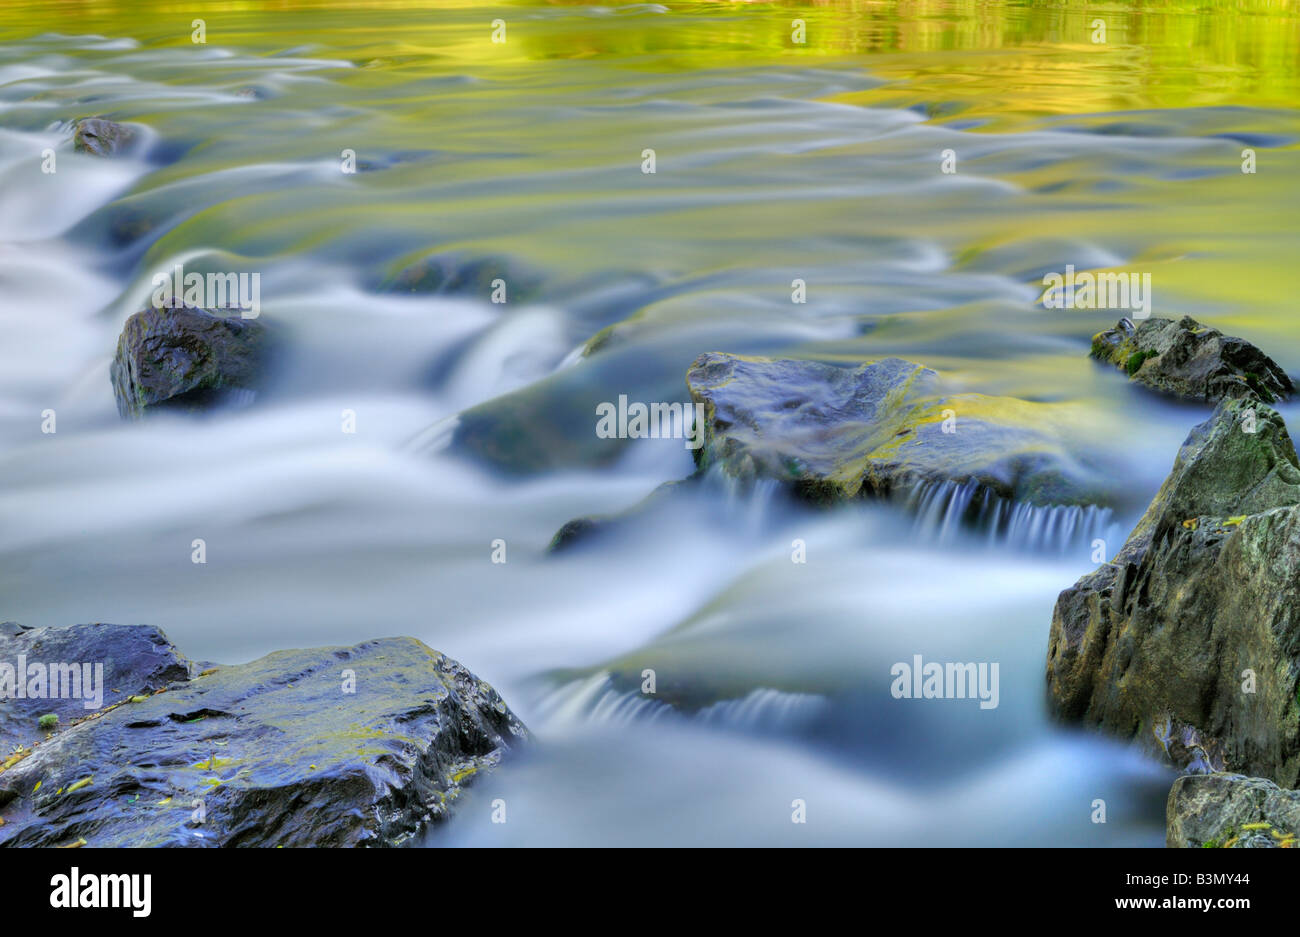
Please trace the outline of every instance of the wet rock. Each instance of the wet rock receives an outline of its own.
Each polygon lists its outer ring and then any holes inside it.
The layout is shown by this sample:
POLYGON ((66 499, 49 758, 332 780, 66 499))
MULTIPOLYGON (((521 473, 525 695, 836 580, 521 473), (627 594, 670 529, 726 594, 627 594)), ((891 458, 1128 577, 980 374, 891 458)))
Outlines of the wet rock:
POLYGON ((1211 418, 1194 429, 1182 447, 1168 478, 1116 557, 1062 592, 1055 606, 1049 642, 1047 680, 1051 708, 1062 720, 1093 726, 1138 742, 1175 764, 1199 770, 1243 771, 1293 788, 1300 779, 1300 475, 1300 464, 1281 417, 1273 409, 1246 398, 1222 401, 1211 418))
MULTIPOLYGON (((682 368, 693 352, 678 357, 675 349, 647 344, 614 349, 557 371, 527 386, 481 403, 462 412, 450 440, 453 451, 510 476, 524 476, 566 469, 606 467, 618 460, 633 441, 627 438, 604 438, 597 434, 598 407, 616 400, 619 391, 636 401, 675 401, 686 404, 681 379, 682 368)), ((683 453, 684 473, 690 469, 683 441, 669 439, 660 442, 683 453)))
MULTIPOLYGON (((411 638, 389 638, 345 647, 282 651, 244 665, 209 669, 150 694, 140 694, 61 729, 0 768, 0 845, 160 846, 165 845, 278 846, 397 845, 445 818, 465 785, 529 736, 495 691, 460 665, 411 638)), ((84 634, 85 642, 65 648, 73 660, 91 659, 115 645, 114 626, 103 625, 84 634)))
POLYGON ((699 481, 697 475, 684 479, 661 484, 639 502, 625 510, 616 513, 578 517, 566 522, 553 536, 547 547, 547 552, 553 554, 564 553, 580 545, 585 545, 623 528, 650 513, 664 507, 670 498, 696 487, 699 481))
POLYGON ((604 516, 586 516, 573 519, 565 523, 553 536, 547 547, 547 552, 553 553, 562 552, 606 529, 611 519, 604 516))
POLYGON ((766 477, 788 484, 799 497, 823 504, 866 495, 885 496, 929 481, 974 482, 1004 498, 1039 504, 1108 504, 1112 486, 1085 455, 1070 451, 1056 430, 1052 405, 975 394, 940 395, 935 371, 894 357, 852 368, 801 360, 784 360, 709 353, 699 356, 686 375, 693 401, 704 405, 705 425, 704 443, 695 456, 700 471, 718 467, 727 475, 743 481, 766 477))
POLYGON ((1171 848, 1299 848, 1297 838, 1300 834, 1300 791, 1282 790, 1269 780, 1230 774, 1187 775, 1176 780, 1171 789, 1167 803, 1167 846, 1171 848))
POLYGON ((124 152, 135 141, 136 133, 132 128, 101 117, 93 117, 77 121, 74 127, 74 147, 77 152, 100 156, 113 156, 124 152))
POLYGON ((1285 398, 1295 391, 1291 380, 1275 362, 1253 345, 1242 339, 1228 336, 1184 316, 1180 321, 1158 318, 1145 319, 1136 324, 1127 319, 1120 320, 1116 327, 1097 334, 1092 341, 1091 356, 1127 372, 1132 380, 1157 391, 1190 400, 1216 403, 1221 399, 1253 395, 1268 403, 1285 398))
POLYGON ((190 663, 173 648, 161 631, 151 626, 84 624, 52 628, 26 628, 15 623, 5 623, 0 631, 0 763, 15 746, 30 746, 45 736, 38 726, 41 716, 55 715, 60 726, 67 726, 100 708, 140 694, 151 693, 174 681, 187 678, 190 663), (35 665, 44 677, 55 674, 53 681, 43 679, 37 696, 28 693, 27 665, 35 665), (8 686, 6 665, 14 670, 15 685, 8 686))
POLYGON ((199 411, 225 402, 247 402, 260 386, 269 352, 267 329, 260 321, 222 311, 215 313, 192 307, 171 306, 147 309, 130 317, 122 330, 110 373, 119 412, 123 418, 137 419, 154 410, 199 411))

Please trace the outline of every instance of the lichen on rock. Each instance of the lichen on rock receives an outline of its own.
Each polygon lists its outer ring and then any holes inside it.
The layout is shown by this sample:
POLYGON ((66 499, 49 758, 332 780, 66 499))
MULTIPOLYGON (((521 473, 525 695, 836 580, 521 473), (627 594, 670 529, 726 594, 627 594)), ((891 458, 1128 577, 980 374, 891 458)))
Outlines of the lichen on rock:
POLYGON ((1252 395, 1269 404, 1285 398, 1295 391, 1292 382, 1280 366, 1251 343, 1239 338, 1228 336, 1189 317, 1177 321, 1160 318, 1146 319, 1136 323, 1122 318, 1117 325, 1094 336, 1091 345, 1091 356, 1125 371, 1133 381, 1156 391, 1189 400, 1212 403, 1225 399, 1252 395))

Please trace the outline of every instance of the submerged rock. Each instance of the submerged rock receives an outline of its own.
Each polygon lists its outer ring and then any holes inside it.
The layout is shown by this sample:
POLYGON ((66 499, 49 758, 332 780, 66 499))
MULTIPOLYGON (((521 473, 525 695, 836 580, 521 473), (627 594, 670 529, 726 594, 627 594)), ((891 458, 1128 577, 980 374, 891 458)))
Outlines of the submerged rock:
POLYGON ((1229 774, 1180 776, 1172 786, 1167 803, 1167 846, 1171 848, 1300 848, 1300 791, 1282 790, 1269 780, 1229 774))
MULTIPOLYGON (((557 470, 602 468, 615 462, 635 440, 624 437, 606 438, 598 433, 599 407, 610 404, 611 387, 617 387, 633 400, 686 402, 680 376, 691 351, 678 358, 676 351, 653 346, 637 346, 615 349, 556 371, 545 378, 467 409, 460 414, 450 441, 452 450, 504 474, 515 476, 533 475, 557 470)), ((672 440, 664 443, 685 452, 683 441, 672 440)))
POLYGON ((536 297, 543 280, 539 273, 510 258, 497 256, 475 257, 456 252, 448 252, 422 257, 399 268, 385 280, 381 287, 383 292, 460 296, 489 301, 496 288, 495 281, 500 280, 504 284, 506 300, 511 303, 524 302, 536 297))
POLYGON ((1091 356, 1128 372, 1131 380, 1157 391, 1186 399, 1215 403, 1222 399, 1253 394, 1268 404, 1289 396, 1294 390, 1291 380, 1277 364, 1256 347, 1243 339, 1228 336, 1184 316, 1180 321, 1158 318, 1145 319, 1136 325, 1124 318, 1113 328, 1097 334, 1092 341, 1091 356))
MULTIPOLYGON (((358 646, 281 651, 244 665, 207 669, 192 679, 181 678, 155 693, 141 693, 54 732, 51 737, 6 761, 0 772, 0 845, 160 846, 165 845, 275 846, 397 845, 446 817, 463 787, 529 735, 493 689, 454 661, 409 637, 369 641, 358 646)), ((71 660, 97 659, 121 644, 120 626, 100 625, 80 634, 65 650, 71 660)))
POLYGON ((1105 504, 1111 497, 1110 485, 1085 456, 1071 451, 1056 430, 1051 405, 975 394, 940 395, 935 371, 894 357, 852 368, 802 360, 784 360, 709 353, 699 356, 686 375, 693 401, 704 405, 704 443, 695 456, 700 471, 718 466, 726 475, 743 480, 770 478, 790 485, 796 494, 814 502, 833 502, 865 495, 884 496, 933 481, 973 482, 1003 498, 1038 504, 1105 504))
POLYGON ((93 117, 77 121, 74 127, 74 147, 77 152, 100 156, 110 156, 119 154, 129 147, 136 138, 135 131, 129 127, 101 117, 93 117))
POLYGON ((584 545, 622 528, 652 511, 662 507, 672 497, 696 486, 699 480, 698 475, 681 480, 662 483, 640 501, 625 510, 611 514, 582 516, 571 520, 562 525, 553 536, 546 549, 547 553, 554 554, 567 552, 580 544, 584 545))
POLYGON ((1167 479, 1117 556, 1061 593, 1055 606, 1049 642, 1047 680, 1051 708, 1064 720, 1101 728, 1125 738, 1137 737, 1147 749, 1192 769, 1243 771, 1293 788, 1300 779, 1300 487, 1300 462, 1280 416, 1264 404, 1241 399, 1221 402, 1212 417, 1191 431, 1167 479))
POLYGON ((259 320, 242 318, 237 314, 217 314, 194 307, 173 306, 147 309, 131 316, 125 323, 110 370, 118 410, 123 418, 138 419, 150 411, 161 409, 195 411, 233 400, 248 399, 260 385, 269 351, 266 327, 259 320))

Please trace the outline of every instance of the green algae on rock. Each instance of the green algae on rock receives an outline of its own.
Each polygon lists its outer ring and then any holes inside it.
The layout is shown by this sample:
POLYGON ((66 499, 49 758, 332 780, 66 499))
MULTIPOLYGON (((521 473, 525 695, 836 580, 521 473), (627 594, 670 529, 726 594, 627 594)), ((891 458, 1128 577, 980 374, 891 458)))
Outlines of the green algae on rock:
POLYGON ((1171 848, 1297 848, 1300 834, 1300 791, 1279 789, 1277 785, 1265 779, 1229 774, 1202 774, 1179 777, 1174 783, 1167 800, 1166 845, 1171 848))
POLYGON ((1091 356, 1125 371, 1132 380, 1156 391, 1190 400, 1215 403, 1224 398, 1255 395, 1268 404, 1287 397, 1294 391, 1293 383, 1280 366, 1251 343, 1239 338, 1227 336, 1184 316, 1180 321, 1158 318, 1145 319, 1136 324, 1123 318, 1115 327, 1097 334, 1092 339, 1091 356))
MULTIPOLYGON (((387 638, 357 645, 277 652, 247 664, 211 669, 191 679, 184 676, 139 700, 109 706, 69 726, 0 769, 0 845, 53 846, 84 840, 91 846, 336 846, 401 844, 447 816, 466 783, 530 736, 493 688, 455 662, 411 638, 387 638)), ((92 658, 114 644, 123 626, 102 625, 84 633, 73 659, 92 658)))
POLYGON ((269 353, 268 329, 258 320, 186 306, 166 306, 161 308, 151 307, 128 318, 121 333, 110 372, 119 414, 125 419, 139 419, 148 412, 164 409, 193 412, 254 393, 261 384, 269 353))
POLYGON ((1300 779, 1300 529, 1300 462, 1280 416, 1273 409, 1246 398, 1222 401, 1211 418, 1191 431, 1169 476, 1117 556, 1061 593, 1054 609, 1046 670, 1050 707, 1062 720, 1098 727, 1125 738, 1136 738, 1147 750, 1194 769, 1244 771, 1293 788, 1300 779))
POLYGON ((1084 453, 1073 451, 1054 428, 1052 405, 978 394, 941 394, 937 372, 894 357, 849 368, 813 361, 739 356, 714 352, 699 356, 686 375, 693 402, 704 405, 704 444, 694 455, 701 471, 717 467, 730 477, 745 480, 768 478, 789 484, 797 496, 823 504, 867 495, 884 496, 922 483, 939 481, 974 482, 1003 498, 1043 505, 1107 504, 1114 487, 1084 453))

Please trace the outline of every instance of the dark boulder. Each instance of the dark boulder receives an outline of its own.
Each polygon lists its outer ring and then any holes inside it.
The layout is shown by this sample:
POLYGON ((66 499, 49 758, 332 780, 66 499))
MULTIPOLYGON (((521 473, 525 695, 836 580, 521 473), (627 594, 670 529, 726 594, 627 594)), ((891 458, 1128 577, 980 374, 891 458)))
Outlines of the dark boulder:
POLYGON ((27 628, 7 622, 0 630, 0 763, 16 747, 29 747, 44 736, 38 725, 40 718, 54 714, 60 726, 68 725, 104 707, 137 695, 150 693, 189 675, 189 663, 156 627, 141 625, 80 624, 67 627, 27 628), (35 665, 43 677, 36 695, 27 693, 29 683, 24 665, 35 665), (8 668, 14 669, 15 685, 8 685, 8 668), (43 678, 55 674, 53 682, 43 678))
POLYGON ((1177 765, 1203 770, 1243 771, 1293 788, 1300 779, 1300 474, 1300 464, 1281 417, 1269 407, 1245 398, 1221 402, 1212 417, 1192 431, 1158 494, 1116 557, 1061 593, 1055 606, 1049 642, 1047 677, 1050 706, 1060 718, 1139 740, 1147 749, 1177 765))
MULTIPOLYGON (((397 845, 445 818, 464 787, 529 735, 493 689, 454 661, 411 638, 389 638, 345 647, 281 651, 244 665, 206 669, 192 679, 180 679, 155 693, 137 695, 54 732, 49 738, 12 757, 0 771, 0 845, 177 846, 314 846, 397 845)), ((93 659, 117 640, 107 624, 84 633, 87 643, 65 649, 73 660, 93 659)))
POLYGON ((199 411, 225 402, 243 402, 251 398, 261 385, 269 353, 268 329, 256 319, 184 306, 165 306, 161 308, 151 307, 130 317, 123 326, 110 372, 119 413, 126 419, 137 419, 154 410, 199 411))
POLYGON ((1300 848, 1300 791, 1282 790, 1268 780, 1228 774, 1180 776, 1172 786, 1167 803, 1167 846, 1171 848, 1300 848))
POLYGON ((1253 395, 1267 403, 1286 398, 1294 391, 1293 383, 1280 366, 1251 343, 1202 325, 1188 316, 1176 321, 1155 317, 1135 324, 1126 318, 1115 327, 1097 334, 1092 340, 1091 355, 1128 373, 1132 380, 1157 391, 1190 400, 1215 403, 1222 399, 1253 395))

